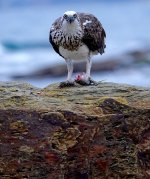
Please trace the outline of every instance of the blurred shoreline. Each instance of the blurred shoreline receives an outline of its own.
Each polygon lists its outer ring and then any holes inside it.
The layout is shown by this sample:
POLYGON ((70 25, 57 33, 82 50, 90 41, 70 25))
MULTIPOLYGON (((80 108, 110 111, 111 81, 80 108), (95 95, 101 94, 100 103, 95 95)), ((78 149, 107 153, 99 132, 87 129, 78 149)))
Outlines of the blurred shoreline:
MULTIPOLYGON (((98 80, 104 80, 109 81, 125 83, 136 85, 139 85, 138 77, 140 81, 142 77, 143 78, 147 79, 147 80, 141 84, 143 86, 150 86, 150 80, 148 76, 149 75, 150 55, 150 49, 146 49, 148 50, 143 50, 131 51, 117 56, 113 56, 106 59, 99 55, 97 60, 93 62, 92 69, 92 77, 98 80), (115 80, 113 76, 117 75, 116 74, 120 75, 115 80), (126 76, 130 77, 130 81, 125 79, 128 77, 126 76), (135 74, 136 76, 132 75, 135 74)), ((24 75, 16 75, 12 76, 13 80, 35 81, 41 80, 39 81, 46 80, 48 83, 57 82, 59 81, 59 79, 65 80, 67 73, 66 62, 58 64, 54 64, 48 67, 45 67, 31 73, 24 75)), ((80 62, 78 63, 74 63, 74 76, 78 73, 86 72, 85 71, 85 62, 80 62)), ((59 58, 58 61, 60 60, 59 58)), ((42 86, 44 85, 39 85, 42 86)))

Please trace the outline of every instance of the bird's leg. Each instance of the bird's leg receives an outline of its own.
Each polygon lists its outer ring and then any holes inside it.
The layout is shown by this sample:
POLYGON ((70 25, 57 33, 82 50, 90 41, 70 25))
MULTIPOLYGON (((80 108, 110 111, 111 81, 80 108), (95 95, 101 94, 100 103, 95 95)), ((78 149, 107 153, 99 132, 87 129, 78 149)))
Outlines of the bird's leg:
POLYGON ((72 60, 66 60, 68 73, 67 77, 67 81, 71 83, 73 82, 72 78, 73 68, 73 64, 72 60))
POLYGON ((60 87, 65 87, 74 86, 74 81, 72 79, 73 68, 73 64, 72 60, 70 60, 66 59, 67 67, 68 72, 67 79, 65 82, 61 82, 60 85, 60 87))
POLYGON ((90 75, 91 71, 92 62, 90 58, 91 57, 89 57, 86 64, 86 73, 85 74, 80 76, 80 74, 77 80, 75 81, 78 83, 82 85, 90 85, 95 84, 97 83, 93 80, 92 80, 90 75))
POLYGON ((88 81, 90 80, 88 79, 92 78, 90 76, 91 70, 92 62, 90 58, 91 57, 89 57, 86 64, 86 69, 85 80, 88 81))
POLYGON ((87 85, 93 85, 91 84, 96 85, 97 84, 96 81, 94 81, 91 77, 91 72, 92 62, 90 57, 89 57, 86 64, 86 72, 85 77, 86 75, 85 79, 85 83, 86 81, 87 85))

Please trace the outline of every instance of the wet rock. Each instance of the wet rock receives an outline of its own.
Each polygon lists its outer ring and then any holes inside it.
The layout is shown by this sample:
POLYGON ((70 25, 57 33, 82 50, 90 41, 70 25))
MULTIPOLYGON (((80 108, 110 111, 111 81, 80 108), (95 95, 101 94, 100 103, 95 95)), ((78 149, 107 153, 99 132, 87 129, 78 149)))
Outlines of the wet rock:
MULTIPOLYGON (((40 69, 34 72, 34 73, 23 75, 14 75, 13 78, 15 79, 28 78, 32 78, 47 77, 51 76, 52 77, 59 77, 67 74, 67 67, 65 63, 64 64, 60 64, 54 65, 50 67, 45 67, 44 69, 40 69)), ((121 63, 120 59, 117 58, 113 59, 115 58, 108 60, 101 62, 102 61, 93 63, 92 67, 92 71, 95 72, 113 71, 119 68, 121 63)), ((84 72, 85 70, 86 63, 82 62, 78 62, 80 63, 74 63, 74 72, 84 72)))
POLYGON ((101 179, 114 178, 136 178, 143 179, 150 178, 150 120, 150 89, 146 88, 110 83, 100 83, 96 86, 83 86, 77 85, 74 87, 60 89, 57 84, 51 85, 43 89, 36 88, 30 85, 16 82, 4 83, 0 82, 0 178, 37 178, 41 179, 52 178, 68 179, 83 178, 97 178, 101 179))
MULTIPOLYGON (((142 50, 137 50, 129 51, 123 54, 114 56, 106 57, 101 56, 99 60, 100 61, 93 61, 92 67, 92 71, 95 72, 100 73, 109 71, 110 72, 115 71, 119 69, 125 69, 140 68, 141 70, 141 66, 149 66, 150 64, 150 50, 148 49, 140 49, 142 50)), ((14 79, 29 79, 50 77, 61 77, 66 75, 67 73, 67 67, 65 62, 61 64, 54 64, 48 67, 47 66, 42 69, 39 69, 29 74, 21 75, 18 74, 14 75, 13 76, 14 79)), ((85 72, 85 68, 86 64, 85 62, 81 62, 79 63, 74 63, 74 72, 80 73, 81 72, 85 72)))

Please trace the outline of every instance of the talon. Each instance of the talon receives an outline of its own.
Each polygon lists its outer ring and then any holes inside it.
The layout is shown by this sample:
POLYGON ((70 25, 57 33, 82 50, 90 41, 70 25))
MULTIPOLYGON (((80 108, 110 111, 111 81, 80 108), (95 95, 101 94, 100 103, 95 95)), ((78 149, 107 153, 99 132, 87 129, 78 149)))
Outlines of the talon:
POLYGON ((87 81, 81 79, 79 80, 75 80, 75 82, 81 85, 86 86, 90 85, 90 81, 85 80, 87 81))
POLYGON ((89 79, 90 83, 90 85, 97 85, 98 83, 90 77, 89 79))
POLYGON ((63 81, 65 82, 61 82, 59 85, 60 88, 69 87, 75 86, 75 83, 73 82, 67 81, 63 81))

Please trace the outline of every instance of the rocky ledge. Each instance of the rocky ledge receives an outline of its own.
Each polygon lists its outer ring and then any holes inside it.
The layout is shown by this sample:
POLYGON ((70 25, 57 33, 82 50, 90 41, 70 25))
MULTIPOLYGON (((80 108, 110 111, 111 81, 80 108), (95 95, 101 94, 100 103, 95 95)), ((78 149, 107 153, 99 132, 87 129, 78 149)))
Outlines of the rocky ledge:
POLYGON ((110 83, 100 83, 96 86, 79 86, 60 89, 57 84, 51 85, 43 89, 36 88, 28 84, 15 82, 5 83, 1 82, 0 85, 0 172, 0 178, 5 179, 9 178, 26 179, 89 179, 134 179, 146 179, 150 178, 150 88, 146 88, 110 83))

